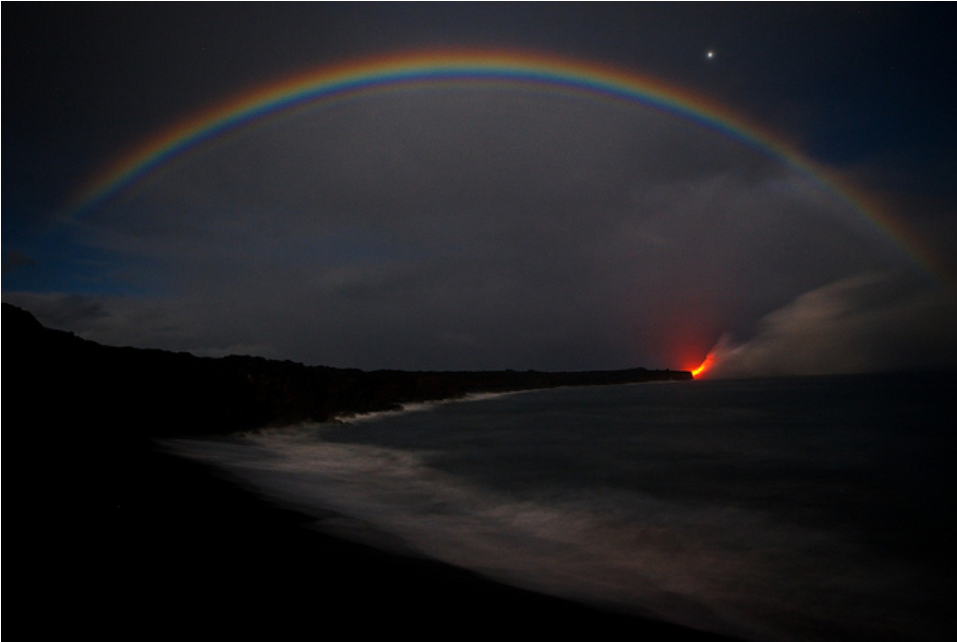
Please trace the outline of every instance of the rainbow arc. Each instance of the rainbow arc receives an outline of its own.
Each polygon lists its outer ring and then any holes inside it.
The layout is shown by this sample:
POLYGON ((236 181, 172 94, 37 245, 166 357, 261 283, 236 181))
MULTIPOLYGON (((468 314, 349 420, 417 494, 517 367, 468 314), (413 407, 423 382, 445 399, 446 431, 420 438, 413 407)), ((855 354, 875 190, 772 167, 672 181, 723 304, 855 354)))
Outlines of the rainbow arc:
POLYGON ((96 209, 147 176, 196 149, 213 143, 229 133, 271 117, 277 117, 303 106, 411 86, 477 82, 535 85, 653 107, 679 116, 743 142, 778 159, 842 199, 878 230, 879 234, 917 260, 924 269, 932 273, 930 257, 924 255, 899 222, 885 214, 833 174, 808 159, 784 139, 707 98, 667 84, 649 76, 609 66, 553 56, 521 52, 471 51, 463 52, 433 52, 382 56, 305 72, 263 86, 187 118, 151 136, 97 173, 73 200, 67 214, 71 218, 96 209))

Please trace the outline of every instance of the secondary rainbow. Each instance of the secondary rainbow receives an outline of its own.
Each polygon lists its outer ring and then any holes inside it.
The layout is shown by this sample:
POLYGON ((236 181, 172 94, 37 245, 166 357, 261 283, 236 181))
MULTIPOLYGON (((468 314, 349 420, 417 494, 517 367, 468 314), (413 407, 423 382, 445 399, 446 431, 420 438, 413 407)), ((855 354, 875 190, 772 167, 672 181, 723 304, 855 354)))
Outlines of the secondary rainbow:
POLYGON ((633 71, 554 56, 522 52, 472 51, 464 52, 434 52, 383 56, 314 70, 271 83, 181 121, 147 139, 103 169, 88 181, 68 209, 70 217, 95 209, 151 173, 170 162, 237 129, 306 105, 396 88, 405 85, 460 83, 479 81, 536 85, 650 106, 673 113, 751 145, 780 160, 836 194, 877 227, 881 234, 916 258, 925 269, 930 269, 914 242, 894 219, 881 214, 865 197, 809 160, 773 132, 747 120, 716 102, 633 71))

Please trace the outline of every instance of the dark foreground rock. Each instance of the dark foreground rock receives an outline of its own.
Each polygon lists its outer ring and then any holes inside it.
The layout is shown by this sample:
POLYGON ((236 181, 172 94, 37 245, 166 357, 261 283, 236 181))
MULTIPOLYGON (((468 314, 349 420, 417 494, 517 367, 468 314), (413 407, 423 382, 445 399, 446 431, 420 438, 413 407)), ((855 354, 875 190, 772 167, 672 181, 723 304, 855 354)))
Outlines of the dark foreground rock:
POLYGON ((502 586, 465 571, 426 560, 394 555, 319 534, 304 515, 267 503, 201 465, 162 453, 153 436, 220 432, 383 408, 406 401, 433 399, 476 391, 685 378, 686 373, 643 371, 557 375, 542 373, 368 373, 249 358, 200 359, 190 355, 102 346, 42 326, 26 312, 3 305, 7 515, 8 584, 14 616, 38 635, 86 631, 103 640, 163 635, 283 639, 348 634, 380 637, 399 634, 442 640, 475 635, 586 635, 599 640, 627 634, 649 640, 715 639, 709 635, 502 586))
POLYGON ((30 418, 44 422, 50 417, 92 417, 115 424, 125 433, 165 435, 211 434, 305 421, 325 421, 339 414, 387 410, 403 403, 451 398, 475 392, 504 391, 562 386, 598 385, 692 379, 689 372, 638 368, 625 370, 580 372, 495 371, 461 372, 366 371, 317 366, 245 356, 201 358, 185 353, 103 346, 68 333, 45 328, 30 313, 3 303, 6 372, 11 373, 18 403, 27 407, 30 418))

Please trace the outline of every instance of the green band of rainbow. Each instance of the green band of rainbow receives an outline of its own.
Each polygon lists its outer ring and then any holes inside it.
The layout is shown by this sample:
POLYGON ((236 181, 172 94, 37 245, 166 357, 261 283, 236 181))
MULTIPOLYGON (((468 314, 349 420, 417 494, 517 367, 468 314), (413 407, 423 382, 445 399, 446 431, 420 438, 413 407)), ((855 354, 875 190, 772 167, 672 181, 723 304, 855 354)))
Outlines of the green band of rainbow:
POLYGON ((304 73, 267 85, 184 120, 146 140, 89 180, 69 209, 71 216, 95 209, 147 175, 176 158, 245 125, 308 104, 412 84, 481 81, 495 81, 539 85, 651 106, 680 116, 744 142, 780 160, 842 198, 884 236, 913 257, 929 272, 930 268, 898 222, 882 214, 865 199, 768 130, 746 120, 717 103, 643 75, 606 66, 528 53, 472 51, 468 52, 438 52, 384 56, 304 73))

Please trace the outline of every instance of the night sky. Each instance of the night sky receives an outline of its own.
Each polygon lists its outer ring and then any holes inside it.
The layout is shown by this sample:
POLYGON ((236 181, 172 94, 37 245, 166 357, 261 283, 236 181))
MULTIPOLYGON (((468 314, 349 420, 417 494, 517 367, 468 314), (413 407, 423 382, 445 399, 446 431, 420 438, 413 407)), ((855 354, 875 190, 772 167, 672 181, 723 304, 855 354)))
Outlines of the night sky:
POLYGON ((418 4, 240 3, 87 4, 9 3, 2 8, 3 121, 2 194, 3 300, 27 308, 46 324, 107 344, 183 350, 200 355, 251 354, 323 365, 411 369, 514 369, 695 368, 716 344, 714 375, 814 374, 957 365, 957 93, 952 10, 948 4, 418 4), (403 85, 338 100, 311 103, 241 127, 182 154, 80 214, 71 210, 85 185, 123 154, 178 123, 281 79, 362 59, 481 50, 560 59, 637 74, 716 106, 774 137, 816 169, 804 174, 784 156, 671 111, 543 84, 468 81, 403 85))

